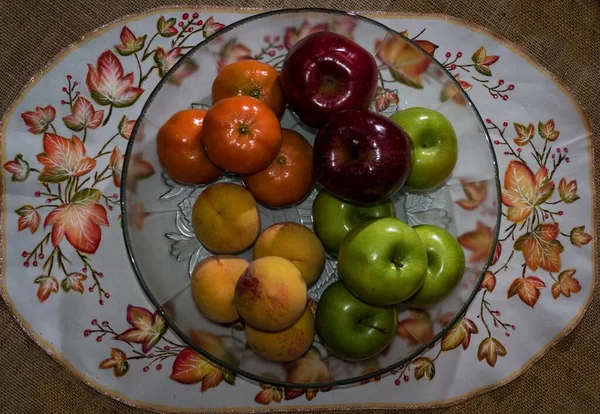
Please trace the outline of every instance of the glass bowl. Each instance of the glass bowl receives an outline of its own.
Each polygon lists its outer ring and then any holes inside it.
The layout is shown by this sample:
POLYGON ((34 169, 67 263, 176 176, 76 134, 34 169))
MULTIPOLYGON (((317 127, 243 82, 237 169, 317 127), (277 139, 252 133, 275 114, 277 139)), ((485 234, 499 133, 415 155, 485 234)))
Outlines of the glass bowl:
MULTIPOLYGON (((463 316, 480 287, 496 246, 500 217, 500 188, 496 160, 486 128, 474 105, 453 76, 434 58, 436 46, 425 40, 410 38, 366 17, 335 10, 313 9, 291 9, 254 15, 223 28, 193 48, 165 74, 146 102, 133 130, 127 149, 122 172, 122 225, 128 254, 139 283, 170 329, 201 356, 230 374, 238 374, 257 382, 291 388, 322 388, 365 381, 408 363, 439 340, 463 316), (442 186, 431 192, 411 193, 400 190, 393 197, 397 217, 411 225, 434 224, 448 230, 462 242, 467 261, 464 275, 460 283, 442 303, 426 309, 411 309, 399 306, 397 334, 389 347, 374 358, 360 362, 348 362, 331 355, 317 340, 301 359, 293 363, 274 363, 261 359, 247 346, 243 324, 223 325, 210 322, 196 309, 191 292, 190 277, 196 264, 211 254, 198 242, 191 224, 192 204, 206 186, 187 186, 176 183, 163 171, 157 157, 156 140, 158 129, 177 111, 192 107, 211 107, 211 83, 223 66, 241 59, 259 59, 279 68, 288 49, 301 38, 317 30, 330 30, 351 38, 374 55, 380 70, 379 89, 370 109, 387 116, 401 109, 417 106, 438 110, 450 120, 458 137, 459 155, 452 175, 442 186), (148 177, 145 173, 151 167, 156 173, 148 177)), ((319 184, 301 204, 281 209, 259 208, 262 230, 277 222, 297 222, 312 229, 312 203, 320 188, 319 184)), ((324 270, 317 282, 309 287, 309 297, 317 302, 324 289, 338 278, 335 257, 328 256, 324 270)), ((281 120, 282 126, 297 131, 312 143, 316 132, 302 123, 287 109, 281 120)), ((239 177, 227 173, 219 181, 243 184, 239 177)), ((250 249, 240 255, 251 262, 252 254, 250 249)))

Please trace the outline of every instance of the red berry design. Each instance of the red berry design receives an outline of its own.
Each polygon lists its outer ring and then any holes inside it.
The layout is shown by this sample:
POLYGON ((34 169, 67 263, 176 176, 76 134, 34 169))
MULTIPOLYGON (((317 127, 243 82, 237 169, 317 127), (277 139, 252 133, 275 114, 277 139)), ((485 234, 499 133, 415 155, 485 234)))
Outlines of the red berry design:
POLYGON ((84 331, 84 336, 87 337, 91 334, 91 332, 89 329, 84 331))
POLYGON ((89 287, 88 290, 89 292, 93 292, 93 287, 89 287))
POLYGON ((189 27, 188 30, 188 32, 193 32, 194 29, 191 27, 189 27))
POLYGON ((101 273, 99 273, 96 275, 100 278, 103 278, 103 273, 99 272, 101 273))
POLYGON ((112 211, 113 210, 113 206, 108 206, 109 211, 112 211))
POLYGON ((511 83, 508 87, 508 89, 512 91, 513 89, 514 91, 514 85, 512 84, 511 83))
POLYGON ((104 305, 104 301, 103 300, 99 300, 99 305, 103 306, 104 305))
POLYGON ((492 95, 493 99, 497 99, 498 97, 498 95, 496 94, 494 94, 492 95))
POLYGON ((114 199, 118 198, 118 196, 115 192, 112 196, 112 198, 116 198, 114 199))
POLYGON ((563 215, 563 211, 561 210, 562 211, 558 211, 558 215, 561 216, 563 215))
POLYGON ((568 148, 564 147, 566 148, 563 148, 564 153, 568 153, 568 148))
POLYGON ((272 57, 275 56, 275 52, 276 51, 272 50, 268 52, 268 55, 272 57))
POLYGON ((497 140, 495 140, 494 143, 495 145, 499 145, 501 143, 497 140))
POLYGON ((506 151, 505 150, 504 155, 509 155, 509 153, 510 152, 506 151))
POLYGON ((82 272, 85 273, 87 273, 87 267, 83 267, 85 268, 82 268, 82 272))
POLYGON ((451 53, 449 52, 448 52, 445 54, 446 58, 450 58, 451 57, 451 53))
POLYGON ((64 88, 63 86, 62 91, 66 93, 67 92, 67 88, 65 86, 64 88))
POLYGON ((28 266, 29 268, 29 262, 27 261, 23 263, 23 266, 27 268, 28 266))
POLYGON ((204 21, 200 20, 196 23, 198 26, 202 26, 203 22, 204 21))
POLYGON ((155 356, 153 355, 155 354, 151 353, 147 355, 148 358, 152 358, 155 356))
POLYGON ((492 122, 490 118, 486 118, 485 122, 489 124, 492 122))
POLYGON ((273 40, 275 42, 279 42, 280 40, 280 36, 275 36, 273 40))
POLYGON ((72 76, 70 75, 68 75, 66 76, 67 80, 71 80, 72 78, 72 76))
POLYGON ((199 16, 199 14, 197 13, 193 13, 192 17, 195 19, 197 19, 199 16))
POLYGON ((184 23, 183 22, 179 22, 178 25, 179 27, 183 27, 184 25, 184 23))
POLYGON ((408 382, 409 381, 409 377, 408 375, 404 375, 403 379, 404 379, 405 382, 408 382))
POLYGON ((35 197, 39 197, 41 196, 41 192, 40 191, 36 191, 34 194, 35 197))
POLYGON ((98 336, 97 338, 96 336, 96 341, 99 342, 103 341, 102 340, 102 336, 98 336))
POLYGON ((171 347, 167 345, 167 346, 164 347, 165 352, 166 351, 168 351, 172 348, 171 347))
POLYGON ((46 204, 50 204, 52 200, 49 198, 46 199, 46 204))
POLYGON ((44 259, 45 255, 42 253, 40 253, 39 256, 40 259, 44 259))
POLYGON ((494 327, 498 327, 498 324, 495 320, 493 324, 494 327))
POLYGON ((23 251, 22 253, 22 257, 27 257, 28 253, 27 251, 23 251))
POLYGON ((156 366, 156 370, 161 370, 162 368, 162 364, 159 364, 156 366))
POLYGON ((508 126, 508 122, 503 122, 503 126, 506 127, 508 126))
POLYGON ((269 43, 270 41, 270 36, 266 35, 268 36, 265 36, 263 40, 264 40, 265 43, 269 43))
POLYGON ((399 384, 401 383, 399 378, 395 380, 395 385, 397 386, 401 385, 399 384))
POLYGON ((184 13, 182 16, 182 20, 183 19, 185 20, 189 18, 189 14, 188 13, 184 13))
POLYGON ((516 329, 515 325, 511 325, 512 330, 514 331, 516 329))
POLYGON ((517 148, 516 152, 517 150, 517 153, 519 153, 523 150, 521 148, 517 148))
POLYGON ((570 161, 569 157, 566 157, 565 160, 568 164, 570 161))
POLYGON ((559 148, 557 148, 557 153, 560 153, 561 151, 561 149, 559 148))
POLYGON ((503 98, 502 99, 505 101, 506 101, 510 98, 506 95, 505 95, 501 97, 503 98))
POLYGON ((454 64, 453 63, 450 67, 450 70, 455 70, 456 69, 456 65, 454 64))
POLYGON ((146 365, 143 369, 143 372, 148 372, 149 371, 149 367, 147 366, 146 365))
POLYGON ((457 56, 458 58, 462 57, 462 53, 460 50, 458 53, 457 51, 457 56))
POLYGON ((37 267, 38 266, 38 262, 34 260, 32 263, 34 267, 37 267))
POLYGON ((74 82, 73 85, 73 87, 75 87, 79 85, 79 83, 78 82, 74 82))
POLYGON ((555 159, 555 154, 552 154, 552 159, 555 159))
POLYGON ((106 299, 109 299, 110 298, 110 294, 107 292, 106 291, 104 295, 106 299))
POLYGON ((505 332, 505 336, 508 337, 510 336, 510 333, 509 332, 505 332))
POLYGON ((109 324, 108 321, 103 321, 102 324, 103 327, 108 327, 109 324))
POLYGON ((501 316, 501 312, 499 311, 497 311, 495 312, 497 316, 501 316))
POLYGON ((62 100, 60 101, 62 105, 65 105, 67 102, 64 100, 62 100))
POLYGON ((94 318, 91 322, 92 325, 97 325, 97 320, 95 319, 94 318))

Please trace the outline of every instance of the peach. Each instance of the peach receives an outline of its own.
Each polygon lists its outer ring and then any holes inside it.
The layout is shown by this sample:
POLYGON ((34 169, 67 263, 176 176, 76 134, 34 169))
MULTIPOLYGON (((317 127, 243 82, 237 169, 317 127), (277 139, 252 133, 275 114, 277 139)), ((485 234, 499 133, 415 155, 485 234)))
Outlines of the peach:
POLYGON ((325 251, 323 246, 317 236, 308 228, 300 224, 292 222, 286 222, 282 223, 277 223, 267 228, 263 232, 258 238, 254 246, 253 255, 254 260, 267 256, 277 256, 288 260, 294 264, 300 271, 307 285, 310 285, 316 281, 322 272, 325 262, 325 251))
POLYGON ((267 256, 251 262, 236 284, 234 296, 237 309, 240 315, 247 323, 259 329, 269 331, 275 331, 288 328, 298 321, 304 312, 307 302, 307 289, 306 284, 298 268, 288 260, 273 256, 267 256))
POLYGON ((315 328, 315 322, 313 314, 310 308, 306 307, 302 317, 294 324, 290 327, 281 331, 273 332, 260 330, 246 323, 246 335, 248 344, 255 353, 267 360, 277 362, 290 362, 296 360, 306 353, 312 344, 314 338, 315 328))
POLYGON ((200 194, 193 205, 192 218, 192 224, 197 237, 202 244, 209 250, 218 254, 231 254, 240 252, 252 246, 260 232, 260 217, 257 204, 252 195, 243 187, 237 184, 220 182, 210 185, 200 194))
POLYGON ((226 255, 219 255, 206 258, 199 262, 195 268, 191 280, 191 290, 194 301, 199 311, 208 319, 218 323, 229 323, 234 322, 240 318, 235 305, 234 296, 235 285, 249 264, 247 260, 238 257, 226 255))

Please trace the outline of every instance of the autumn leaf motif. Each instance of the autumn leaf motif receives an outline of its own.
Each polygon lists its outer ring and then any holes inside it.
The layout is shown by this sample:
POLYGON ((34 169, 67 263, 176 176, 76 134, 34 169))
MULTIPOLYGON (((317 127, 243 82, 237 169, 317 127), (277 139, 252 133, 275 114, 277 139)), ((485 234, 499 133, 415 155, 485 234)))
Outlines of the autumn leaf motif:
POLYGON ((554 299, 557 299, 561 294, 568 298, 571 296, 571 293, 577 293, 581 291, 581 286, 578 280, 572 276, 576 273, 576 269, 569 269, 560 273, 558 277, 558 281, 553 284, 551 288, 552 295, 554 299))
POLYGON ((124 332, 116 336, 114 339, 132 343, 137 343, 142 345, 142 352, 146 353, 155 346, 167 331, 167 326, 163 318, 156 312, 153 314, 144 308, 128 305, 127 312, 127 321, 132 327, 124 332))
POLYGON ((592 236, 584 231, 586 226, 579 226, 573 228, 570 233, 570 240, 573 245, 577 247, 582 247, 580 246, 586 245, 592 240, 592 236))
POLYGON ((120 36, 121 44, 115 46, 118 53, 122 56, 127 56, 135 53, 141 51, 144 47, 146 38, 146 34, 138 38, 137 38, 127 26, 124 26, 121 31, 120 36))
POLYGON ((84 290, 84 287, 82 282, 86 280, 87 276, 82 273, 75 272, 67 275, 61 282, 61 287, 63 291, 68 292, 72 290, 83 294, 84 290))
POLYGON ((513 123, 515 131, 518 137, 514 138, 514 142, 519 146, 524 146, 528 144, 534 136, 535 128, 533 124, 531 123, 527 126, 514 122, 516 123, 513 123))
POLYGON ((210 16, 205 22, 203 28, 203 37, 206 38, 212 35, 218 31, 225 27, 225 25, 221 23, 215 21, 213 16, 210 16))
MULTIPOLYGON (((86 83, 93 100, 100 105, 120 108, 127 107, 135 103, 144 91, 142 88, 134 87, 134 77, 133 72, 125 75, 121 63, 115 54, 111 51, 107 50, 98 57, 96 68, 88 63, 88 71, 86 79, 86 83)), ((103 123, 106 124, 110 116, 110 113, 103 123)))
POLYGON ((460 179, 461 184, 466 198, 457 200, 456 203, 464 209, 467 210, 472 210, 480 206, 485 200, 487 196, 487 185, 484 181, 474 182, 464 179, 460 179))
POLYGON ((517 239, 514 244, 514 250, 518 251, 522 251, 526 264, 531 270, 536 271, 539 267, 550 272, 558 272, 561 268, 561 253, 565 250, 560 241, 556 239, 560 233, 557 223, 543 224, 537 226, 535 230, 524 234, 517 239))
POLYGON ((534 276, 528 276, 524 278, 516 278, 510 285, 507 293, 507 297, 510 298, 518 294, 519 297, 524 303, 533 308, 537 302, 540 296, 540 290, 546 286, 542 280, 534 276))
POLYGON ((17 227, 18 231, 22 231, 28 228, 30 229, 31 234, 34 234, 37 230, 41 221, 41 216, 37 210, 33 206, 29 205, 25 205, 14 211, 20 216, 17 222, 17 227))
POLYGON ((70 129, 77 132, 83 130, 84 128, 91 129, 95 129, 101 125, 104 115, 104 111, 100 110, 96 111, 90 102, 84 97, 81 96, 77 98, 73 107, 73 114, 63 117, 63 120, 66 126, 70 129))
POLYGON ((492 260, 490 264, 491 265, 492 265, 496 264, 502 253, 502 245, 500 241, 499 240, 496 244, 496 246, 492 260))
POLYGON ((56 115, 56 110, 52 105, 48 105, 45 107, 38 107, 33 111, 28 111, 21 114, 23 120, 28 127, 28 131, 34 134, 41 134, 45 132, 54 120, 56 115))
POLYGON ((471 251, 471 254, 468 260, 472 263, 482 262, 488 259, 492 246, 494 237, 492 228, 488 226, 479 219, 476 224, 476 229, 462 234, 456 239, 462 246, 471 251))
POLYGON ((177 61, 182 50, 181 48, 176 48, 172 49, 167 52, 162 48, 158 47, 154 55, 154 60, 155 64, 158 69, 158 73, 161 78, 164 77, 171 68, 177 61))
POLYGON ((201 392, 204 392, 209 389, 218 386, 223 380, 232 385, 234 384, 234 378, 233 374, 227 373, 206 359, 192 348, 187 347, 180 352, 174 361, 172 371, 170 378, 178 382, 186 384, 191 384, 202 383, 201 392))
POLYGON ((545 140, 553 142, 559 137, 560 131, 555 130, 555 124, 553 118, 544 123, 540 121, 538 124, 538 132, 541 138, 545 140))
POLYGON ((488 270, 485 274, 484 278, 481 284, 481 288, 485 289, 490 293, 494 291, 496 284, 496 278, 495 276, 492 272, 488 270))
POLYGON ((124 115, 121 119, 118 126, 118 130, 121 137, 127 140, 129 140, 130 137, 136 122, 136 120, 129 120, 127 116, 124 115))
POLYGON ((122 170, 124 160, 124 156, 119 148, 115 146, 111 154, 109 162, 109 167, 112 172, 113 182, 115 187, 119 188, 121 184, 122 170))
MULTIPOLYGON (((315 383, 331 382, 333 379, 328 362, 322 359, 317 349, 311 348, 308 352, 298 359, 285 365, 286 373, 286 381, 292 383, 302 383, 306 384, 315 383)), ((308 401, 314 399, 319 390, 311 389, 303 389, 285 388, 284 395, 286 400, 294 399, 304 395, 308 401)), ((320 391, 327 391, 332 387, 320 388, 320 391)))
POLYGON ((576 201, 580 198, 577 194, 577 181, 573 180, 567 183, 566 178, 562 178, 559 183, 558 191, 561 198, 564 202, 568 204, 572 203, 576 201))
MULTIPOLYGON (((367 376, 376 372, 381 369, 380 365, 377 359, 371 358, 363 363, 363 367, 361 371, 361 375, 367 376)), ((381 375, 378 375, 372 378, 363 380, 362 379, 361 384, 365 384, 371 382, 379 382, 381 378, 381 375)))
POLYGON ((407 341, 410 346, 415 346, 421 344, 428 344, 434 336, 433 327, 433 322, 428 313, 424 310, 410 309, 409 311, 410 317, 399 321, 397 329, 397 335, 407 341))
POLYGON ((296 43, 300 40, 309 35, 315 33, 329 30, 329 23, 319 23, 315 25, 311 24, 308 20, 304 20, 299 27, 290 27, 286 28, 284 35, 284 46, 289 50, 296 43))
MULTIPOLYGON (((457 104, 463 106, 467 104, 467 102, 463 95, 464 94, 459 93, 459 90, 453 82, 449 81, 445 83, 440 94, 440 101, 445 102, 451 98, 457 104)), ((472 89, 473 85, 464 80, 460 78, 460 73, 455 73, 457 74, 452 74, 462 89, 466 92, 472 89)))
POLYGON ((492 367, 494 367, 497 361, 497 358, 506 356, 507 353, 505 348, 496 338, 488 337, 483 340, 480 344, 478 350, 478 361, 482 361, 485 357, 487 363, 492 367))
POLYGON ((218 66, 220 70, 221 69, 229 64, 251 58, 251 50, 246 46, 240 43, 238 43, 236 39, 232 39, 225 44, 221 50, 219 54, 218 66))
POLYGON ((482 46, 476 50, 472 56, 472 60, 474 64, 476 71, 486 76, 491 76, 492 74, 491 70, 489 67, 499 60, 499 56, 493 55, 487 55, 487 52, 484 46, 482 46))
POLYGON ((111 348, 110 353, 111 357, 104 360, 99 364, 99 368, 104 369, 108 369, 112 368, 114 373, 115 377, 119 378, 126 374, 129 369, 129 365, 126 354, 121 350, 117 348, 111 348))
POLYGON ((176 18, 169 18, 167 21, 164 16, 160 16, 157 22, 157 31, 160 36, 165 37, 171 37, 177 35, 178 31, 176 27, 174 27, 176 23, 176 18))
POLYGON ((37 296, 40 303, 42 303, 47 300, 52 293, 57 293, 59 289, 59 284, 54 276, 40 275, 34 281, 34 283, 40 285, 37 292, 37 296))
POLYGON ((197 63, 191 58, 187 57, 182 57, 183 61, 178 67, 171 75, 168 80, 168 82, 180 87, 184 79, 190 76, 198 71, 199 67, 197 63))
POLYGON ((68 139, 51 133, 45 133, 43 139, 43 152, 37 155, 37 160, 44 166, 38 177, 39 181, 47 183, 59 183, 64 181, 71 177, 80 177, 88 173, 94 169, 96 165, 96 160, 86 156, 86 149, 83 143, 77 136, 73 135, 72 139, 68 139))
POLYGON ((504 185, 502 189, 502 201, 504 205, 508 207, 507 212, 507 219, 516 223, 524 221, 533 211, 538 206, 545 202, 552 196, 554 189, 554 182, 549 180, 547 167, 542 166, 535 175, 528 166, 521 162, 513 160, 509 162, 504 178, 504 185))
MULTIPOLYGON (((403 37, 388 35, 383 41, 377 40, 375 44, 376 56, 382 63, 389 67, 392 77, 397 81, 408 86, 419 89, 423 89, 423 82, 421 76, 427 69, 431 63, 431 59, 422 53, 422 51, 415 47, 407 40, 403 37)), ((433 56, 438 46, 426 40, 416 40, 413 42, 433 56)), ((400 33, 404 37, 408 37, 408 32, 404 31, 400 33)))
POLYGON ((443 328, 447 326, 451 323, 454 318, 456 314, 453 312, 445 312, 436 318, 436 320, 441 327, 443 328))
POLYGON ((52 225, 51 242, 56 247, 66 235, 67 240, 73 247, 81 252, 91 254, 96 252, 101 240, 101 230, 100 226, 108 226, 109 224, 106 211, 104 207, 98 203, 101 196, 100 190, 88 188, 79 191, 72 197, 71 202, 62 205, 52 210, 45 219, 44 226, 52 225))
POLYGON ((431 381, 435 375, 435 366, 433 362, 430 358, 424 357, 420 357, 411 362, 411 364, 414 368, 414 374, 417 381, 424 377, 431 381))
POLYGON ((143 155, 140 153, 136 153, 131 156, 128 169, 127 176, 127 187, 130 191, 135 192, 137 191, 137 181, 145 179, 151 177, 155 172, 154 168, 151 163, 143 159, 143 155))
POLYGON ((14 182, 21 182, 25 181, 28 177, 30 172, 30 168, 28 162, 23 159, 23 155, 19 153, 16 155, 14 160, 9 161, 4 164, 4 169, 12 174, 11 181, 14 182))
POLYGON ((280 403, 283 398, 283 392, 282 388, 264 384, 260 384, 262 390, 255 396, 254 401, 259 404, 263 405, 267 405, 273 402, 280 403))
POLYGON ((354 32, 358 24, 355 18, 347 16, 333 16, 331 23, 331 30, 336 33, 344 36, 350 39, 354 40, 354 32))
POLYGON ((396 91, 391 90, 378 87, 377 92, 375 98, 375 108, 377 112, 381 112, 387 109, 391 104, 398 105, 399 101, 399 98, 396 91))
POLYGON ((465 317, 460 320, 442 337, 441 346, 441 351, 448 351, 456 348, 461 345, 465 351, 470 344, 471 334, 478 334, 478 329, 474 322, 470 319, 465 317))

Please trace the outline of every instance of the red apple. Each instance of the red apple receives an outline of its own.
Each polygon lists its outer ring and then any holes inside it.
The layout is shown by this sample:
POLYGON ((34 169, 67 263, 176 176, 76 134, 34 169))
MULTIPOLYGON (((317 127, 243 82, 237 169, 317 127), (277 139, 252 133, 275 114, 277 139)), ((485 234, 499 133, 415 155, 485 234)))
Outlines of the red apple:
POLYGON ((316 136, 314 146, 313 164, 316 179, 327 189, 342 199, 362 203, 374 203, 390 197, 403 186, 411 170, 412 154, 412 142, 403 129, 387 117, 365 109, 345 110, 333 115, 316 136))
POLYGON ((321 128, 331 115, 342 110, 351 109, 368 108, 374 97, 376 91, 378 75, 376 61, 368 51, 345 36, 330 32, 322 31, 310 35, 297 42, 289 51, 283 63, 281 74, 282 84, 289 106, 304 123, 315 128, 321 128))

